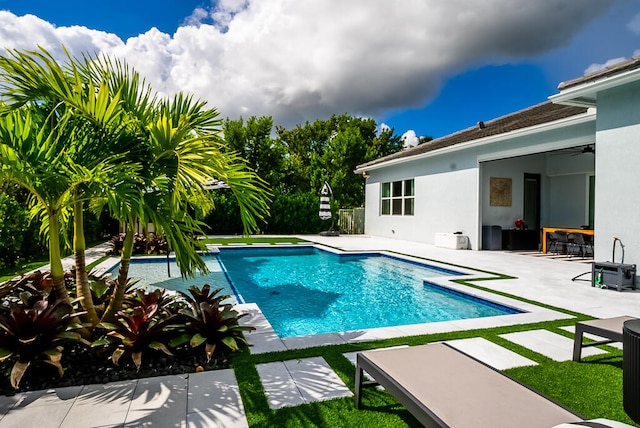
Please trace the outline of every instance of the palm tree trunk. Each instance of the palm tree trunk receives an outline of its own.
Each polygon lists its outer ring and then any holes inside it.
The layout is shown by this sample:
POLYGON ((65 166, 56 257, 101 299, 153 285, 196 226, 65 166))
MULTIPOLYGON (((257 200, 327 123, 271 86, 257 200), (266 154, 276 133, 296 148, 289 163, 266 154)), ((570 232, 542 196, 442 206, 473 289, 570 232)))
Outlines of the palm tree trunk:
POLYGON ((112 322, 115 320, 115 315, 121 308, 124 298, 126 288, 128 281, 128 277, 129 267, 133 250, 134 235, 135 233, 132 224, 126 224, 126 234, 121 255, 121 258, 116 287, 113 298, 111 300, 102 318, 103 321, 112 322))
POLYGON ((83 308, 87 312, 84 318, 94 326, 100 322, 92 299, 90 286, 86 269, 86 263, 85 254, 86 246, 83 225, 83 203, 80 201, 76 201, 74 207, 74 248, 76 271, 76 289, 77 297, 81 298, 80 302, 83 308))
POLYGON ((60 248, 59 231, 59 223, 58 214, 50 212, 48 217, 49 221, 49 256, 51 275, 53 283, 53 288, 57 299, 60 299, 70 304, 68 293, 64 281, 64 268, 63 268, 60 248))

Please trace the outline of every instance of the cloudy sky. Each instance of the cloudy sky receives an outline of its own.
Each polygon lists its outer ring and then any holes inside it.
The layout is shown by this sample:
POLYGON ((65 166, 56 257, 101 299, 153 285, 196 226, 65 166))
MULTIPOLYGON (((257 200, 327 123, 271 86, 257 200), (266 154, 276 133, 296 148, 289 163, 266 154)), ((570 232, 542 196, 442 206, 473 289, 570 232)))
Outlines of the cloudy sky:
POLYGON ((63 44, 74 54, 99 51, 123 57, 143 74, 158 92, 169 94, 185 90, 209 101, 225 117, 273 116, 275 123, 289 128, 297 124, 342 113, 368 117, 395 128, 396 134, 442 136, 538 103, 555 93, 559 82, 577 77, 614 61, 640 54, 640 2, 636 0, 273 0, 168 0, 54 1, 0 0, 0 47, 26 49, 41 45, 58 54, 63 44))

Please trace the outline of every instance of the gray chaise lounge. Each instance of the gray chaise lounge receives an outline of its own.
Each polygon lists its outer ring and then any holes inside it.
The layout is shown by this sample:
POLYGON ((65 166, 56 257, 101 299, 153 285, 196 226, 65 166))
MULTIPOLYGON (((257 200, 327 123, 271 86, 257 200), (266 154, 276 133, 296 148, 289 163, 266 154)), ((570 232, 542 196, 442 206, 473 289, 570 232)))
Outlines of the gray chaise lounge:
POLYGON ((600 345, 623 341, 623 325, 625 321, 637 319, 629 316, 620 316, 620 317, 590 320, 576 323, 574 340, 573 361, 579 362, 581 359, 581 354, 582 348, 587 347, 600 345), (583 344, 583 333, 590 333, 608 339, 599 341, 583 344))
MULTIPOLYGON (((554 402, 481 362, 443 343, 438 343, 411 347, 365 351, 357 354, 355 399, 357 408, 361 408, 362 388, 380 385, 396 398, 426 427, 482 428, 487 427, 549 428, 559 424, 584 422, 583 418, 567 408, 554 402), (364 370, 376 381, 363 381, 364 370)), ((604 424, 605 419, 588 422, 594 426, 608 426, 629 427, 619 423, 604 424)))

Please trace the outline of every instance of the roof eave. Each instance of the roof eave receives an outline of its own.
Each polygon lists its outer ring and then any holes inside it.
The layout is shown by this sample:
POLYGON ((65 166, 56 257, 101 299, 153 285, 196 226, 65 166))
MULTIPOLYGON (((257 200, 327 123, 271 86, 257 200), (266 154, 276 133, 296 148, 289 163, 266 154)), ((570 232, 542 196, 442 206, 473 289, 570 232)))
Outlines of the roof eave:
POLYGON ((442 148, 412 156, 409 156, 391 160, 368 166, 364 165, 357 167, 354 171, 355 174, 361 174, 382 168, 414 161, 430 157, 463 150, 471 146, 477 147, 495 143, 511 139, 523 137, 541 132, 550 131, 572 125, 577 125, 594 120, 596 114, 594 109, 585 113, 568 117, 554 121, 516 130, 509 132, 490 136, 442 148))
POLYGON ((600 79, 569 87, 565 89, 561 89, 559 93, 548 97, 553 103, 567 105, 586 107, 595 107, 597 103, 597 93, 606 90, 623 85, 635 82, 640 80, 640 69, 634 69, 626 72, 611 76, 605 76, 600 79))

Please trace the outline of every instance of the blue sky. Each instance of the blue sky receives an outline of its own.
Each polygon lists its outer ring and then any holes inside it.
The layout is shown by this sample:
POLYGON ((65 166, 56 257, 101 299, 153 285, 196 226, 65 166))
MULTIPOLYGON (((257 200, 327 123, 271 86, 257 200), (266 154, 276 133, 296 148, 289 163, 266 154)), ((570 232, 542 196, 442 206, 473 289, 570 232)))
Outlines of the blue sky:
POLYGON ((162 94, 185 90, 207 100, 227 118, 272 115, 276 124, 287 127, 340 113, 368 116, 395 128, 396 132, 439 137, 541 102, 557 91, 558 82, 578 77, 610 60, 628 58, 640 52, 640 2, 633 0, 547 0, 540 2, 513 0, 406 0, 396 3, 380 0, 300 0, 145 1, 50 1, 0 0, 0 29, 0 43, 7 48, 31 48, 38 44, 55 51, 62 43, 75 54, 92 50, 125 57, 162 94))

